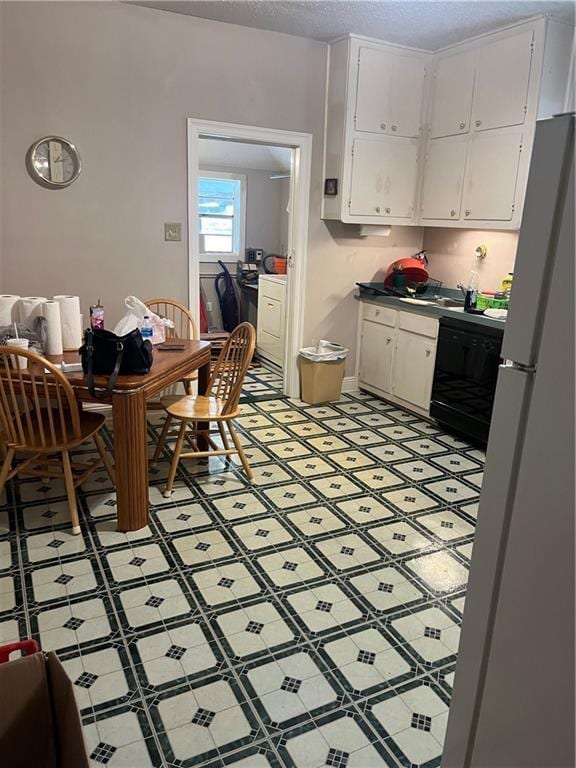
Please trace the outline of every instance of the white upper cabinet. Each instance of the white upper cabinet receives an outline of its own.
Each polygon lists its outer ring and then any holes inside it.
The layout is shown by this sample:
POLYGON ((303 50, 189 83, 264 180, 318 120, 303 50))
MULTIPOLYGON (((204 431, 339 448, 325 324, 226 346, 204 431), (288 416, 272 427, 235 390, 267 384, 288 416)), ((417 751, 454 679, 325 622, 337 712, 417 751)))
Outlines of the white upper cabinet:
POLYGON ((461 134, 469 131, 471 116, 476 54, 472 51, 467 50, 442 56, 437 59, 434 70, 432 90, 432 100, 430 124, 430 138, 434 138, 461 134))
POLYGON ((518 130, 503 130, 480 133, 473 136, 469 145, 463 203, 465 220, 470 221, 486 220, 491 221, 511 221, 515 208, 515 197, 519 165, 522 149, 522 133, 518 130))
POLYGON ((573 26, 548 18, 540 17, 458 43, 434 54, 352 35, 330 45, 323 178, 337 181, 326 185, 321 217, 349 223, 469 227, 516 230, 520 227, 536 121, 564 111, 574 34, 573 26))
POLYGON ((356 99, 355 126, 358 131, 378 133, 387 133, 389 126, 390 92, 392 67, 392 57, 387 51, 368 47, 361 47, 359 51, 357 91, 356 99))
POLYGON ((481 46, 477 53, 476 73, 474 94, 473 123, 474 130, 481 131, 502 127, 520 125, 524 123, 528 107, 528 89, 530 78, 534 32, 531 28, 523 31, 481 46))
POLYGON ((416 138, 420 135, 422 104, 426 71, 424 60, 418 57, 397 55, 393 59, 392 76, 390 88, 389 129, 390 134, 403 137, 416 138))
POLYGON ((461 205, 468 144, 467 136, 456 137, 440 138, 428 142, 425 161, 425 174, 421 199, 421 219, 431 219, 458 220, 461 214, 461 205))
POLYGON ((359 138, 354 141, 352 160, 351 185, 349 210, 351 216, 366 216, 388 218, 409 218, 413 216, 416 190, 418 142, 408 139, 394 139, 387 137, 379 138, 359 138))

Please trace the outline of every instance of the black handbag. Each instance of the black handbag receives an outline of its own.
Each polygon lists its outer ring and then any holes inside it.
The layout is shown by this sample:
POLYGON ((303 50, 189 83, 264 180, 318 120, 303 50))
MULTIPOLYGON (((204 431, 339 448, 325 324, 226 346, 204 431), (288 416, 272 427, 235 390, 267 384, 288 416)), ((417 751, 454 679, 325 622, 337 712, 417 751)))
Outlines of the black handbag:
POLYGON ((116 383, 118 375, 143 375, 148 373, 152 365, 153 357, 152 343, 148 340, 144 340, 139 329, 135 329, 124 336, 119 336, 109 331, 102 329, 86 329, 84 336, 84 345, 79 349, 83 370, 87 377, 88 388, 92 397, 99 399, 104 399, 109 397, 116 383), (109 376, 106 389, 100 394, 96 391, 93 377, 97 375, 109 376))

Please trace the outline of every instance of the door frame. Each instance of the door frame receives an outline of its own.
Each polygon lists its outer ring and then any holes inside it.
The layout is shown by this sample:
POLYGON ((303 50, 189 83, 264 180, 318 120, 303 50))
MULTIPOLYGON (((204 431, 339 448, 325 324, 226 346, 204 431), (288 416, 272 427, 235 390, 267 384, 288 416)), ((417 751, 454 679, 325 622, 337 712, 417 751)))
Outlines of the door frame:
POLYGON ((187 118, 188 169, 188 293, 190 310, 199 328, 200 308, 200 262, 198 228, 198 206, 197 183, 199 172, 199 139, 212 138, 292 148, 291 197, 291 210, 289 214, 287 287, 286 300, 287 308, 284 362, 284 394, 293 397, 299 397, 299 380, 297 362, 298 352, 302 345, 304 332, 305 280, 307 262, 309 206, 311 175, 312 134, 229 123, 187 118))

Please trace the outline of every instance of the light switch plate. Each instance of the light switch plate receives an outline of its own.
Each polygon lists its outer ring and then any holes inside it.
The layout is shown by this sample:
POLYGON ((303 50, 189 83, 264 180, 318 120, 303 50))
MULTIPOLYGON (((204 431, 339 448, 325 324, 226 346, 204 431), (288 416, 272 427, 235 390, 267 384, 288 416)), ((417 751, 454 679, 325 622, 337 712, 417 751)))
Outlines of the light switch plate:
POLYGON ((164 224, 164 237, 165 241, 170 241, 174 242, 182 240, 182 224, 178 222, 168 222, 164 224))

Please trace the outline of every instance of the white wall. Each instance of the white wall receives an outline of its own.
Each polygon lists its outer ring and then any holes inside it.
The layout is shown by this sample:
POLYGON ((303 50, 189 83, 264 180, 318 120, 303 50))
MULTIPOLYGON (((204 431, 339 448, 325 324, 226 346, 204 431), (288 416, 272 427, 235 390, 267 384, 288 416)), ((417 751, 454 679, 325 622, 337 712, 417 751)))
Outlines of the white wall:
POLYGON ((518 240, 518 233, 501 231, 463 230, 444 228, 425 228, 423 239, 423 247, 428 250, 429 260, 428 268, 430 276, 443 281, 445 287, 454 288, 459 281, 466 284, 472 270, 479 271, 480 290, 497 291, 501 289, 502 280, 509 272, 513 272, 518 240), (487 245, 487 257, 479 262, 474 253, 479 244, 487 245))
MULTIPOLYGON (((381 240, 359 240, 341 225, 326 225, 321 221, 323 114, 327 46, 315 41, 118 3, 7 3, 3 6, 1 109, 2 248, 4 259, 0 291, 30 294, 80 293, 85 313, 90 302, 101 295, 111 321, 119 314, 123 297, 129 293, 167 295, 185 302, 187 294, 186 232, 181 243, 163 242, 163 221, 186 221, 186 117, 192 117, 306 132, 313 134, 312 181, 304 324, 307 344, 323 337, 334 338, 354 350, 356 338, 355 280, 370 280, 381 267, 420 248, 421 230, 396 230, 383 247, 381 240), (51 133, 62 135, 78 145, 84 166, 80 180, 62 191, 47 191, 31 181, 24 168, 25 151, 34 140, 51 133)), ((350 356, 348 374, 352 374, 354 355, 350 356)))

